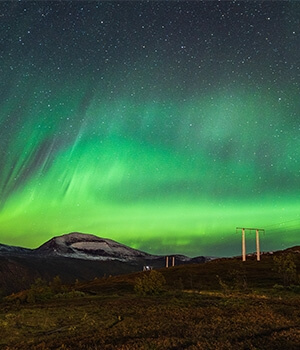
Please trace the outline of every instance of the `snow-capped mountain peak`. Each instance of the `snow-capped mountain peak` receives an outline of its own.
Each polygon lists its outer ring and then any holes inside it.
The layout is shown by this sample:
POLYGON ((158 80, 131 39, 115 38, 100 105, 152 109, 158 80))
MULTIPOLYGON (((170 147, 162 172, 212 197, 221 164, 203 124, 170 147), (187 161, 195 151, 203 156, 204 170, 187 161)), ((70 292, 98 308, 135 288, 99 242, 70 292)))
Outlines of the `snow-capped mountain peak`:
POLYGON ((86 234, 75 232, 53 238, 45 243, 36 250, 38 253, 85 259, 108 260, 113 260, 126 261, 139 258, 151 256, 146 253, 129 247, 109 239, 101 238, 91 234, 86 234))

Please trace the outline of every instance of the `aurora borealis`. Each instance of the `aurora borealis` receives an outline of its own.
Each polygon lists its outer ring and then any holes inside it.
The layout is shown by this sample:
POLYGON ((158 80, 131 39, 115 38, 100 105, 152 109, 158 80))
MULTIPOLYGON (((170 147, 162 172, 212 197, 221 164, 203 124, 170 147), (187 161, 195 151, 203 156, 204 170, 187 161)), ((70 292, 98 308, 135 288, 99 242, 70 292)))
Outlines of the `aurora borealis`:
MULTIPOLYGON (((36 247, 52 237, 74 231, 90 233, 115 240, 150 253, 163 254, 179 253, 189 255, 240 255, 240 236, 234 232, 237 226, 266 228, 261 242, 262 250, 282 249, 299 243, 300 219, 300 93, 300 4, 292 1, 124 1, 19 1, 0 2, 0 243, 36 247)), ((248 251, 254 251, 254 237, 247 236, 248 251)))

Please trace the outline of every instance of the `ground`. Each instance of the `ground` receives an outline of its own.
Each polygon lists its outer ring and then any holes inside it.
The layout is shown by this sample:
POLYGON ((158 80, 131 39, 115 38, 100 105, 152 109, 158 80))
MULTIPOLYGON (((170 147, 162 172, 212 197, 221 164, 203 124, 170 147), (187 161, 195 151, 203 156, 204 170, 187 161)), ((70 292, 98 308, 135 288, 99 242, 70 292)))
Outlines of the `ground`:
POLYGON ((95 280, 89 283, 78 283, 72 286, 73 292, 64 292, 44 301, 26 300, 28 292, 6 298, 0 305, 0 348, 8 350, 17 349, 79 349, 142 350, 209 349, 257 349, 300 349, 300 301, 299 286, 279 286, 280 276, 273 271, 271 258, 266 258, 260 265, 253 260, 243 264, 230 260, 199 265, 177 267, 159 270, 166 280, 165 289, 156 295, 138 295, 134 289, 135 280, 150 272, 95 280))

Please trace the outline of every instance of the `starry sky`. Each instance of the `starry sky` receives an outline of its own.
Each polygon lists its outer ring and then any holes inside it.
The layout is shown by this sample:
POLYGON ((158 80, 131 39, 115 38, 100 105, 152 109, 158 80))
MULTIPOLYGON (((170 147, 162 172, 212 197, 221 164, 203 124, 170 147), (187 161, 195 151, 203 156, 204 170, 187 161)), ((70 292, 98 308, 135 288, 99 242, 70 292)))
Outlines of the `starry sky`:
MULTIPOLYGON (((261 250, 267 251, 289 247, 300 243, 300 134, 300 3, 294 1, 19 1, 1 1, 0 9, 0 243, 35 248, 52 237, 74 231, 96 234, 154 254, 172 254, 228 256, 241 254, 241 238, 235 227, 265 228, 265 234, 261 236, 261 250)), ((255 251, 253 231, 246 231, 247 251, 255 251)))

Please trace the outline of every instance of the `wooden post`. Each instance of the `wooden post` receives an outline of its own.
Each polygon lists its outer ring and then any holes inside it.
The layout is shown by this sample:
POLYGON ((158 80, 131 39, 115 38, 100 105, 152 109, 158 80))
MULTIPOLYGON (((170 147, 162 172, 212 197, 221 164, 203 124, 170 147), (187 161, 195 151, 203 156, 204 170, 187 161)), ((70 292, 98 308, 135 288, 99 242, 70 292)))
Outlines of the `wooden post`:
POLYGON ((175 266, 175 257, 173 255, 172 260, 172 267, 175 266))
POLYGON ((242 228, 242 261, 246 261, 246 247, 245 234, 245 230, 246 229, 242 228))
POLYGON ((259 236, 259 231, 257 228, 256 233, 256 247, 257 257, 257 261, 260 261, 260 251, 259 236))
POLYGON ((236 227, 236 233, 238 229, 242 231, 242 261, 246 261, 246 241, 245 232, 246 230, 251 232, 255 231, 256 233, 256 249, 257 261, 260 261, 260 257, 261 255, 260 250, 259 231, 265 233, 265 230, 260 228, 250 228, 240 227, 236 227))
POLYGON ((168 268, 169 262, 169 258, 170 257, 166 256, 166 268, 168 268))

